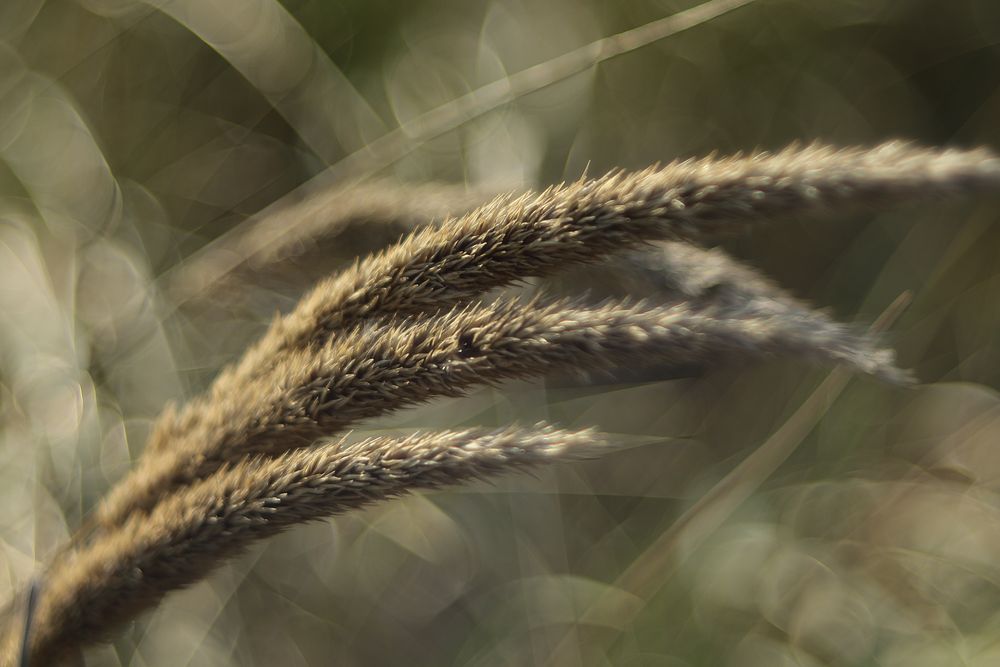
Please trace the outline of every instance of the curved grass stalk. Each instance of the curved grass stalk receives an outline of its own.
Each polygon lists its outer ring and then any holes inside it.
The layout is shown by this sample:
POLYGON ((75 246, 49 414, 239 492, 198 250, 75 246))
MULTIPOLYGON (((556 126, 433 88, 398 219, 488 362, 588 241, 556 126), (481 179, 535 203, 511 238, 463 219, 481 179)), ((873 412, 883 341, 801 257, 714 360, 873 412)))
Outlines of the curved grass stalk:
MULTIPOLYGON (((455 485, 554 462, 593 457, 610 447, 592 431, 565 431, 538 424, 534 429, 509 428, 498 431, 451 431, 411 435, 401 439, 378 437, 351 444, 339 442, 308 450, 300 450, 275 458, 253 458, 223 469, 208 478, 162 499, 150 515, 133 517, 113 532, 101 536, 69 558, 62 559, 50 570, 35 609, 28 645, 32 664, 47 665, 80 647, 104 640, 121 624, 159 603, 164 595, 201 579, 223 561, 290 526, 334 515, 418 490, 455 485)), ((0 664, 15 666, 21 635, 10 631, 0 646, 0 664)))

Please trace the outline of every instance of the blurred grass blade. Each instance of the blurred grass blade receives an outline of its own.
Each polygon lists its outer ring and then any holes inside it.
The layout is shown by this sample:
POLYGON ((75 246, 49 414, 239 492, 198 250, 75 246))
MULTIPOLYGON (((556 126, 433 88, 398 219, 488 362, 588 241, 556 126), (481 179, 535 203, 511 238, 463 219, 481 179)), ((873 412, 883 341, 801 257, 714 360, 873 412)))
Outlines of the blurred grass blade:
POLYGON ((257 89, 282 115, 310 149, 327 164, 333 163, 346 151, 357 150, 367 136, 385 127, 369 104, 293 16, 276 0, 146 0, 149 4, 170 16, 219 53, 257 89))
MULTIPOLYGON (((756 0, 711 0, 695 7, 627 31, 598 40, 553 59, 491 83, 419 116, 353 152, 289 194, 268 206, 243 224, 265 227, 282 226, 288 218, 288 207, 298 208, 316 198, 324 198, 327 189, 343 182, 366 178, 399 160, 421 145, 490 111, 530 93, 544 88, 605 61, 700 25, 726 13, 749 4, 756 0)), ((218 250, 233 247, 232 236, 242 233, 238 229, 223 235, 178 266, 167 276, 169 284, 192 284, 186 275, 189 265, 200 268, 203 264, 202 254, 213 254, 216 265, 212 275, 222 277, 247 260, 244 254, 227 255, 218 250)))

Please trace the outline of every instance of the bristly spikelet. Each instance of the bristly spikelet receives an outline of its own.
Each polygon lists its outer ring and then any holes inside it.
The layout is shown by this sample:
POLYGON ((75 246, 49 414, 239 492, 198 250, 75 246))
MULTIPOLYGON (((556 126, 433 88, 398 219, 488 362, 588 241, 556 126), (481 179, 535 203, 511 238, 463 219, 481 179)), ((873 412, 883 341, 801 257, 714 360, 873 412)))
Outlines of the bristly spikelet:
POLYGON ((279 319, 237 367, 248 371, 279 350, 321 344, 332 334, 376 314, 397 315, 443 309, 524 277, 544 275, 573 263, 594 262, 654 239, 707 239, 771 217, 881 206, 996 186, 1000 183, 1000 161, 986 150, 931 150, 893 141, 871 149, 837 149, 816 145, 806 148, 792 147, 775 154, 686 161, 636 172, 613 172, 601 178, 552 187, 539 194, 500 198, 454 221, 416 233, 395 246, 316 286, 287 317, 279 319))
POLYGON ((62 561, 48 575, 44 600, 38 608, 32 635, 33 657, 37 664, 48 664, 68 648, 100 641, 124 621, 157 604, 164 594, 201 579, 223 560, 292 525, 318 519, 417 490, 454 485, 547 463, 593 457, 608 449, 608 444, 590 430, 572 432, 539 425, 532 429, 510 428, 498 431, 452 431, 411 435, 402 439, 378 437, 347 445, 332 443, 317 449, 300 450, 275 458, 253 458, 221 470, 208 478, 163 499, 150 515, 126 520, 117 531, 100 537, 76 557, 62 561))
POLYGON ((563 301, 549 304, 505 302, 453 310, 440 316, 423 316, 364 325, 318 350, 289 352, 271 372, 248 382, 239 395, 216 395, 192 403, 190 409, 201 415, 198 426, 178 439, 170 449, 143 459, 129 477, 116 487, 98 513, 98 524, 112 528, 130 513, 149 509, 163 494, 209 474, 222 465, 256 453, 274 454, 306 444, 371 418, 437 397, 460 395, 472 387, 509 379, 535 377, 557 370, 600 370, 631 361, 654 360, 672 365, 715 361, 721 354, 807 356, 845 363, 859 370, 895 382, 905 378, 892 364, 892 354, 824 317, 764 296, 739 302, 705 300, 662 307, 613 302, 591 309, 563 301))

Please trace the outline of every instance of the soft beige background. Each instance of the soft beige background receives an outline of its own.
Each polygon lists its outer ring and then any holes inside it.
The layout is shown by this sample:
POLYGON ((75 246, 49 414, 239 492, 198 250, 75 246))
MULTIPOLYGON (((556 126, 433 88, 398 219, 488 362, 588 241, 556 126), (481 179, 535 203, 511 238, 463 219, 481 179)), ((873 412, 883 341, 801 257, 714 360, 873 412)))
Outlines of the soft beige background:
MULTIPOLYGON (((826 373, 796 364, 761 363, 680 379, 643 366, 609 377, 564 377, 441 401, 369 425, 372 431, 549 420, 570 426, 596 425, 633 447, 606 459, 397 502, 291 531, 233 563, 131 626, 114 644, 88 652, 87 665, 522 665, 526 664, 939 666, 1000 664, 1000 209, 995 199, 868 215, 782 222, 726 246, 797 293, 852 321, 869 322, 900 293, 911 289, 914 302, 887 337, 927 385, 908 392, 858 378, 822 408, 820 420, 776 474, 730 513, 665 532, 708 488, 776 432, 826 373)), ((166 402, 191 396, 319 274, 387 241, 377 229, 340 238, 317 262, 255 279, 199 303, 173 303, 169 283, 203 245, 396 126, 476 88, 606 36, 688 8, 689 1, 249 0, 3 0, 0 10, 0 597, 7 600, 141 452, 150 422, 166 402)), ((743 9, 571 77, 422 144, 379 174, 396 180, 460 182, 480 193, 522 188, 714 151, 729 152, 817 139, 844 144, 907 136, 925 143, 1000 146, 1000 4, 993 0, 758 0, 743 9)), ((609 287, 592 271, 553 282, 548 288, 609 287)))

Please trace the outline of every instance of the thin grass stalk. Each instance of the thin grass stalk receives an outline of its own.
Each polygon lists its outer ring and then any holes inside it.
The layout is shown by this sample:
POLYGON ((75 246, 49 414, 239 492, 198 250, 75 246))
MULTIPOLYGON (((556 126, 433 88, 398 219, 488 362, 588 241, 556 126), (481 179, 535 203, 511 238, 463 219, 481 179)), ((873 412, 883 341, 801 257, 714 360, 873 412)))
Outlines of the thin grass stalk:
MULTIPOLYGON (((506 104, 612 59, 709 22, 729 12, 750 4, 755 0, 708 0, 699 5, 610 36, 602 38, 556 57, 480 87, 422 114, 376 139, 336 163, 293 192, 292 197, 307 198, 308 193, 347 179, 365 178, 397 162, 420 146, 506 104)), ((280 201, 274 206, 281 206, 285 201, 280 201)))

